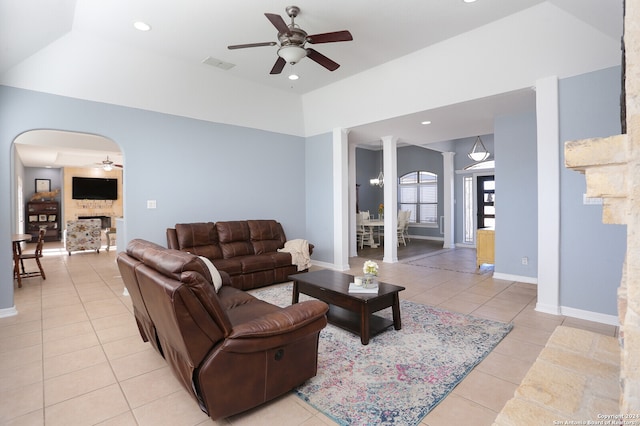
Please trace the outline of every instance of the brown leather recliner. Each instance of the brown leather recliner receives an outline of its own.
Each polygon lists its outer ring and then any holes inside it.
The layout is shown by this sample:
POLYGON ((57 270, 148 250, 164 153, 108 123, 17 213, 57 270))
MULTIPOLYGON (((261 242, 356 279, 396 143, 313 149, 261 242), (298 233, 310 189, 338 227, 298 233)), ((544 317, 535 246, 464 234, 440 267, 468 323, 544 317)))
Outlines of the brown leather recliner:
MULTIPOLYGON (((118 264, 122 272, 138 260, 134 270, 142 301, 157 335, 157 341, 168 364, 185 389, 198 401, 202 410, 214 419, 227 417, 259 405, 291 390, 316 374, 319 332, 326 326, 327 305, 319 301, 308 301, 281 308, 260 300, 245 292, 230 286, 229 276, 220 270, 223 285, 216 294, 209 269, 198 256, 175 250, 166 249, 141 240, 134 240, 118 256, 118 264)), ((128 288, 133 288, 131 273, 122 275, 128 288)))
POLYGON ((134 240, 128 245, 127 249, 130 255, 124 256, 120 256, 117 260, 119 269, 124 283, 131 298, 136 322, 141 336, 144 342, 150 342, 154 348, 163 356, 162 349, 159 344, 155 326, 151 320, 141 293, 139 285, 136 276, 136 268, 144 263, 140 260, 145 250, 150 248, 163 249, 163 247, 151 242, 140 240, 134 240))

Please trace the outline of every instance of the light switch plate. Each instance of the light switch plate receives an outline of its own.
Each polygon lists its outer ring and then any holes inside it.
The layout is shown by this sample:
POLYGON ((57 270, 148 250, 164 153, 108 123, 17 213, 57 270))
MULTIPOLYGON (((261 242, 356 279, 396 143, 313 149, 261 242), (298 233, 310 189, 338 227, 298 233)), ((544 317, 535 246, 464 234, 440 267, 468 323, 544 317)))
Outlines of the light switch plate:
POLYGON ((157 205, 156 202, 156 200, 147 200, 147 209, 155 209, 157 205))

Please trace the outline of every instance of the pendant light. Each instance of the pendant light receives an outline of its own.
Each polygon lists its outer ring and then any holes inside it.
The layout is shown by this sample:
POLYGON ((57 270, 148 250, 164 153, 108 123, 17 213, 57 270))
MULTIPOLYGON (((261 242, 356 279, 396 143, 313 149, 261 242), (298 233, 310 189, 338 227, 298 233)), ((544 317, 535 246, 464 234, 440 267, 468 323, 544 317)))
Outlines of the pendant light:
POLYGON ((490 154, 484 145, 479 135, 477 137, 474 144, 471 150, 468 154, 468 157, 474 161, 479 162, 486 160, 490 155, 490 154))
POLYGON ((380 144, 381 148, 380 165, 380 171, 377 177, 372 179, 370 179, 370 185, 375 186, 383 187, 384 183, 383 165, 383 161, 382 152, 383 154, 382 141, 380 144))

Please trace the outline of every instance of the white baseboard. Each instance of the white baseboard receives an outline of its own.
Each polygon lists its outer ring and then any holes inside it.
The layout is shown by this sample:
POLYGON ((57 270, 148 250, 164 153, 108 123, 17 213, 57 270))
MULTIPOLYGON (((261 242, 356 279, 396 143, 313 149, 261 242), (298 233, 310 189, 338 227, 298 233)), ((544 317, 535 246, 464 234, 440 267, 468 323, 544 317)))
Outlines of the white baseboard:
POLYGON ((562 306, 561 305, 560 310, 562 315, 574 318, 596 322, 615 326, 619 326, 619 320, 617 315, 611 315, 588 311, 562 306))
POLYGON ((409 239, 425 240, 440 241, 444 241, 444 238, 442 237, 425 236, 419 235, 413 235, 409 234, 409 239))
POLYGON ((17 315, 19 313, 18 312, 14 305, 10 308, 8 308, 0 309, 0 318, 8 317, 17 315))
POLYGON ((543 305, 538 303, 535 310, 539 312, 555 315, 560 315, 573 318, 595 322, 615 326, 620 326, 619 321, 617 316, 589 311, 563 306, 559 306, 543 305))
POLYGON ((534 284, 538 284, 537 277, 531 277, 516 275, 494 272, 493 274, 493 278, 508 281, 515 281, 525 283, 534 284))
POLYGON ((535 310, 539 312, 544 313, 555 315, 561 315, 561 311, 560 307, 552 305, 546 305, 538 303, 537 302, 535 310))
POLYGON ((345 271, 350 269, 349 265, 346 265, 346 267, 340 268, 339 266, 332 263, 325 262, 314 260, 310 262, 315 266, 321 267, 326 269, 330 269, 340 271, 345 271))
POLYGON ((457 243, 454 245, 458 248, 463 248, 476 249, 476 245, 474 244, 461 243, 457 243))

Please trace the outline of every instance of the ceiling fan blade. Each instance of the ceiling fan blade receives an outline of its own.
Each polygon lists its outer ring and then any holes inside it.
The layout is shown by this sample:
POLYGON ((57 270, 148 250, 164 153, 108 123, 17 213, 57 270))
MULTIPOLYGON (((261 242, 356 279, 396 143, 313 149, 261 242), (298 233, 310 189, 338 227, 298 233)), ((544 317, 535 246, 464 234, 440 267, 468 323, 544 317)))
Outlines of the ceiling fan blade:
POLYGON ((307 57, 331 71, 334 71, 341 66, 340 65, 322 54, 311 48, 307 48, 307 57))
POLYGON ((280 74, 284 68, 286 64, 286 62, 283 58, 279 57, 278 58, 270 72, 270 74, 280 74))
POLYGON ((292 34, 291 31, 281 16, 277 14, 267 13, 265 13, 265 15, 274 26, 275 26, 279 33, 290 35, 292 34))
POLYGON ((353 38, 350 32, 346 30, 342 31, 333 32, 318 34, 307 36, 307 41, 312 44, 325 43, 347 41, 352 41, 353 38))
POLYGON ((252 43, 246 44, 232 45, 228 46, 228 49, 232 50, 236 49, 249 48, 255 47, 270 46, 274 46, 278 43, 271 41, 273 42, 268 42, 252 43))

